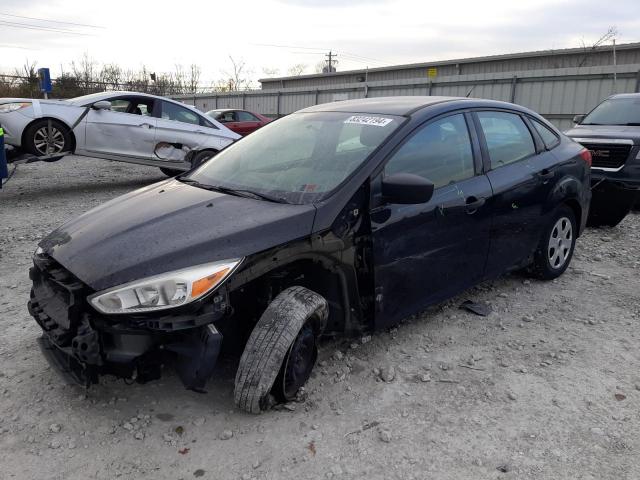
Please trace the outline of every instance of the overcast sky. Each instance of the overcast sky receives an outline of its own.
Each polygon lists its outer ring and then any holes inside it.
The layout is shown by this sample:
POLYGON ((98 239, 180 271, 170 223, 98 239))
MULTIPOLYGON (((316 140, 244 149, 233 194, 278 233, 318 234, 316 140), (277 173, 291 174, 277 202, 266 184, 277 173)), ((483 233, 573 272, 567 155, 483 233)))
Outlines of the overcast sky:
POLYGON ((424 0, 259 0, 214 1, 112 0, 99 2, 87 0, 3 0, 0 4, 0 70, 8 72, 30 60, 41 66, 50 66, 54 77, 73 60, 78 60, 85 52, 99 63, 117 63, 124 67, 136 69, 145 64, 151 71, 164 72, 173 70, 175 64, 197 64, 202 68, 202 83, 221 78, 230 65, 229 56, 246 63, 254 79, 265 76, 265 69, 278 70, 279 75, 286 75, 293 64, 306 64, 310 74, 330 48, 338 54, 339 70, 526 51, 574 47, 595 42, 611 25, 618 27, 617 43, 640 41, 640 0, 576 0, 448 1, 428 2, 424 0), (95 28, 51 21, 91 25, 95 28))

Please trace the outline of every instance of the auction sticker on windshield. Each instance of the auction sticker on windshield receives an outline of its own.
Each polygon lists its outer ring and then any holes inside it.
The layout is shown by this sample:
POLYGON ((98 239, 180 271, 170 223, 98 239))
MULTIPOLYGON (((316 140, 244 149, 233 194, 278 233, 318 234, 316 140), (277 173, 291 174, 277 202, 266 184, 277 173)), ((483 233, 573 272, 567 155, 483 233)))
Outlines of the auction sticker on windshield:
POLYGON ((369 125, 383 127, 393 121, 393 119, 389 118, 373 116, 367 116, 355 115, 350 117, 343 122, 346 124, 356 124, 369 125))

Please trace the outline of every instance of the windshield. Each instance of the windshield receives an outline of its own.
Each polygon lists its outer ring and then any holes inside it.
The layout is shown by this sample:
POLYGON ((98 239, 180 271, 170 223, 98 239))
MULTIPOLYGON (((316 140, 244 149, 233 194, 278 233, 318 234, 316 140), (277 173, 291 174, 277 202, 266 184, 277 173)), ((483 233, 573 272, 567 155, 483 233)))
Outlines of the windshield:
POLYGON ((589 113, 581 123, 583 125, 640 125, 640 95, 639 97, 613 98, 605 100, 589 113))
POLYGON ((182 177, 200 184, 254 192, 283 200, 289 203, 303 204, 317 201, 337 187, 353 173, 367 158, 401 123, 402 117, 387 115, 359 114, 336 112, 314 112, 293 114, 271 123, 227 148, 192 173, 182 177))
POLYGON ((92 103, 101 99, 105 96, 105 92, 100 92, 98 93, 90 94, 69 99, 69 102, 77 105, 81 105, 85 104, 92 103))

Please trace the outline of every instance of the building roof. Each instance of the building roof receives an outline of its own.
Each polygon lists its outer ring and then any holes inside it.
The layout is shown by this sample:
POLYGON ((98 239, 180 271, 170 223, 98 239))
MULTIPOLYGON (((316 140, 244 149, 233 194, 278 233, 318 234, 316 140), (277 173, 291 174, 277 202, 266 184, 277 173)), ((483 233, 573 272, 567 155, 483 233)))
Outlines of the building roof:
MULTIPOLYGON (((347 70, 339 72, 324 73, 303 75, 267 78, 259 79, 259 83, 264 83, 279 82, 288 80, 314 78, 326 78, 369 73, 442 66, 443 65, 449 65, 510 60, 524 58, 574 54, 599 52, 612 50, 612 46, 607 45, 593 48, 589 47, 585 48, 581 47, 553 50, 544 50, 495 55, 457 59, 396 65, 391 66, 351 70, 347 70)), ((640 42, 616 45, 616 51, 634 49, 640 49, 640 42)))

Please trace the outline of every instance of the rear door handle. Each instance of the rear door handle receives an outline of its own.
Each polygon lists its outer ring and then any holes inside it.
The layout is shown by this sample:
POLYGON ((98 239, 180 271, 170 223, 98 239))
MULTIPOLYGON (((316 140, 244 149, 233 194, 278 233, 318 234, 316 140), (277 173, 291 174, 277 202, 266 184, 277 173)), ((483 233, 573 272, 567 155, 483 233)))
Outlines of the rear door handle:
POLYGON ((474 196, 469 196, 471 197, 467 197, 465 204, 465 209, 467 214, 474 214, 479 208, 485 204, 486 199, 482 197, 478 198, 474 196))
POLYGON ((146 128, 153 128, 153 125, 148 123, 143 123, 139 125, 139 127, 146 128))

